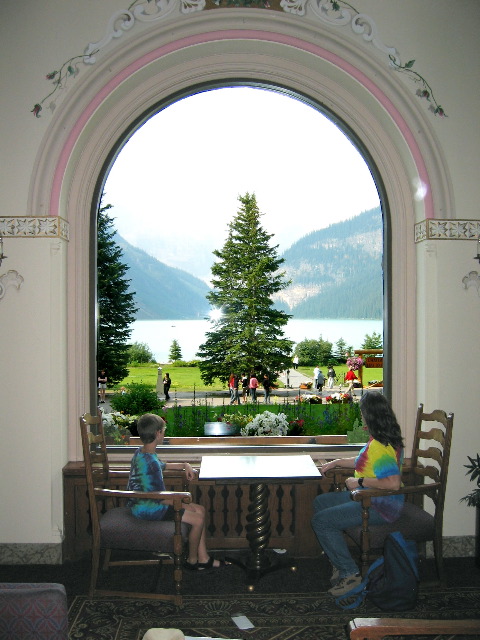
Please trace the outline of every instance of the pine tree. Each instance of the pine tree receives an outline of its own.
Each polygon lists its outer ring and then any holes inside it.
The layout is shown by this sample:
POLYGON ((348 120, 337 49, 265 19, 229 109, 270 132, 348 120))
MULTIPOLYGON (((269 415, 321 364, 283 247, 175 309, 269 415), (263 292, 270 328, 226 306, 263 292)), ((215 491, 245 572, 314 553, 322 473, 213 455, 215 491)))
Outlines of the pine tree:
POLYGON ((336 349, 332 356, 334 356, 336 360, 345 362, 347 357, 347 352, 351 351, 350 350, 347 346, 345 341, 342 337, 335 343, 336 345, 336 349))
POLYGON ((128 291, 130 281, 125 276, 129 267, 121 262, 122 251, 114 241, 115 230, 111 230, 114 221, 106 212, 113 206, 100 204, 97 220, 97 293, 99 308, 99 321, 97 341, 97 361, 98 367, 106 370, 109 383, 115 383, 120 381, 128 375, 127 363, 129 359, 128 346, 127 342, 131 334, 130 324, 134 321, 137 309, 134 303, 134 292, 128 291))
POLYGON ((371 335, 366 334, 362 345, 361 346, 362 349, 381 349, 383 346, 383 341, 382 336, 378 333, 374 331, 371 335))
POLYGON ((174 339, 171 345, 169 353, 169 359, 171 362, 175 362, 182 359, 182 354, 180 346, 177 340, 175 339, 174 339))
POLYGON ((255 195, 248 193, 238 198, 242 206, 230 223, 227 239, 222 249, 213 252, 217 260, 212 267, 212 291, 206 296, 213 308, 221 312, 219 319, 213 322, 213 330, 208 332, 206 340, 200 347, 197 354, 202 360, 199 365, 203 381, 210 385, 216 377, 225 382, 232 371, 238 374, 256 371, 257 377, 266 373, 274 380, 277 372, 282 370, 291 363, 292 342, 284 337, 283 329, 291 316, 275 308, 272 299, 273 294, 289 286, 279 268, 284 261, 277 256, 278 245, 269 246, 273 234, 268 234, 260 225, 260 215, 255 195))

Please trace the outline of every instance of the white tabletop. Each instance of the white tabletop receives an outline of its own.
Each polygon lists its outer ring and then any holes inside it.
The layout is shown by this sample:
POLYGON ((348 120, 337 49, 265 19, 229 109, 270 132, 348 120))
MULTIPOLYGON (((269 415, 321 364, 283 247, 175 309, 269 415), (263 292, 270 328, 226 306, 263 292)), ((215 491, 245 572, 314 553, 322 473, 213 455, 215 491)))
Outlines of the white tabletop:
POLYGON ((310 455, 208 455, 202 456, 199 479, 244 479, 295 478, 321 477, 321 475, 310 455))

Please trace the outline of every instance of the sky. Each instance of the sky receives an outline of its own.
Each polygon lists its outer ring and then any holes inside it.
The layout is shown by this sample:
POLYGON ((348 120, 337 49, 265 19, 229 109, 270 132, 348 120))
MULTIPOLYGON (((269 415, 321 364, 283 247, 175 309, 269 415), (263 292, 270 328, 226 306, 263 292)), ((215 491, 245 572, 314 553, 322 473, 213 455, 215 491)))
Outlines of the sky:
POLYGON ((239 87, 206 91, 183 99, 169 106, 154 116, 132 135, 119 154, 106 181, 104 204, 114 205, 109 214, 115 219, 114 226, 125 239, 170 266, 180 268, 206 280, 213 260, 212 251, 223 246, 227 236, 228 223, 240 208, 239 195, 255 193, 264 228, 275 235, 272 242, 279 245, 280 254, 307 233, 347 219, 379 205, 379 197, 369 169, 362 157, 345 135, 320 112, 298 100, 264 89, 239 87))

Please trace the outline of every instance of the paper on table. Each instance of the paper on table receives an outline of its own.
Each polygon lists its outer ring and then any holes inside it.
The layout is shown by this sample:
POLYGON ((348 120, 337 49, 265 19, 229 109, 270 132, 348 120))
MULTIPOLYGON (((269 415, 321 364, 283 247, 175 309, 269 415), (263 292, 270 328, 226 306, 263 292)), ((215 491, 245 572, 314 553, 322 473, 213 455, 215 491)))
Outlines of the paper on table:
POLYGON ((253 623, 243 614, 241 613, 237 613, 232 616, 232 620, 236 625, 240 629, 244 630, 254 628, 254 627, 253 623))

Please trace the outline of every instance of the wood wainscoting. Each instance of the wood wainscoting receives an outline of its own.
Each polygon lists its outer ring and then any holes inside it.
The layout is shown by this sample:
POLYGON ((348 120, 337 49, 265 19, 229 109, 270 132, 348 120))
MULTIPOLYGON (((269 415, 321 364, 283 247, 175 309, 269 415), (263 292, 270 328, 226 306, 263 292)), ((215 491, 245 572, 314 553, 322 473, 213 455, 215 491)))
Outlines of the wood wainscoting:
MULTIPOLYGON (((316 479, 304 481, 269 484, 269 505, 271 524, 270 548, 285 549, 297 557, 316 557, 319 552, 319 547, 310 525, 313 498, 320 493, 332 489, 331 479, 316 479)), ((209 549, 242 549, 248 547, 245 528, 250 486, 246 484, 217 484, 213 481, 195 479, 186 489, 192 493, 193 501, 203 505, 207 514, 207 541, 209 549)), ((70 462, 63 468, 64 488, 64 518, 65 532, 63 560, 70 561, 78 559, 90 551, 90 522, 85 474, 83 462, 70 462)), ((130 463, 120 463, 111 466, 122 473, 116 476, 111 488, 126 488, 130 463)), ((165 475, 166 490, 185 490, 182 477, 169 472, 165 475)))

